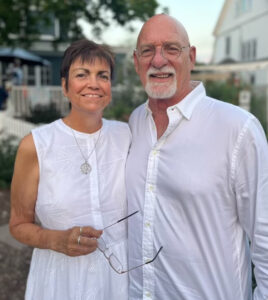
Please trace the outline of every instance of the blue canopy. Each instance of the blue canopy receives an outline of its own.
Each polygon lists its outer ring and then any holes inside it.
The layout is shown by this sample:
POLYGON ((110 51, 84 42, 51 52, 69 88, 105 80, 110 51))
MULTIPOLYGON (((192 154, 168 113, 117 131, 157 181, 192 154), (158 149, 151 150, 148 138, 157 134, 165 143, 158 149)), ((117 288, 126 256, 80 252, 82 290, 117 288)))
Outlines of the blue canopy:
POLYGON ((44 65, 50 65, 51 63, 47 60, 30 52, 20 48, 0 48, 0 62, 2 59, 5 60, 17 58, 23 61, 39 64, 44 65))

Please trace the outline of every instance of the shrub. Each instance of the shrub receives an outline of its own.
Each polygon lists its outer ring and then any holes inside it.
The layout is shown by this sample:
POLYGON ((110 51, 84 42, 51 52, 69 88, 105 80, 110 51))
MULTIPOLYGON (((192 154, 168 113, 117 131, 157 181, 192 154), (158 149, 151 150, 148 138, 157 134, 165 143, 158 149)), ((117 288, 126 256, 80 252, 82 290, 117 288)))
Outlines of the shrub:
POLYGON ((9 188, 11 183, 12 178, 15 159, 16 154, 17 150, 17 143, 15 143, 16 138, 11 136, 0 140, 0 188, 9 188))
POLYGON ((32 109, 31 110, 31 116, 25 118, 25 120, 31 123, 37 124, 44 123, 49 123, 54 121, 62 117, 62 116, 58 110, 57 109, 55 104, 53 103, 48 104, 50 105, 37 105, 32 109))
POLYGON ((208 96, 236 105, 238 105, 238 103, 239 87, 238 87, 233 84, 228 83, 220 81, 218 82, 207 81, 205 85, 206 87, 206 91, 208 96))
POLYGON ((209 81, 205 83, 206 87, 207 95, 214 98, 221 100, 225 102, 231 103, 235 105, 239 105, 239 92, 244 89, 250 90, 251 94, 250 110, 252 114, 256 116, 260 122, 267 136, 268 132, 267 131, 266 108, 266 103, 265 96, 259 93, 256 93, 251 87, 244 85, 240 85, 238 86, 233 83, 229 82, 209 82, 209 81))

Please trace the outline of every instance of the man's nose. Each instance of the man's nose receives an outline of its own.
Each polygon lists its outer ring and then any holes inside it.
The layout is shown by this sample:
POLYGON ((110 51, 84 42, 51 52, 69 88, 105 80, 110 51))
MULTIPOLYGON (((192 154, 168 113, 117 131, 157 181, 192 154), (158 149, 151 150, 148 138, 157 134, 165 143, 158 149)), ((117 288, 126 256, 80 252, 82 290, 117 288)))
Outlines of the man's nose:
POLYGON ((162 49, 163 51, 162 47, 158 47, 155 49, 155 53, 153 57, 151 62, 152 66, 156 68, 160 68, 167 64, 168 62, 168 60, 164 57, 163 53, 162 49))

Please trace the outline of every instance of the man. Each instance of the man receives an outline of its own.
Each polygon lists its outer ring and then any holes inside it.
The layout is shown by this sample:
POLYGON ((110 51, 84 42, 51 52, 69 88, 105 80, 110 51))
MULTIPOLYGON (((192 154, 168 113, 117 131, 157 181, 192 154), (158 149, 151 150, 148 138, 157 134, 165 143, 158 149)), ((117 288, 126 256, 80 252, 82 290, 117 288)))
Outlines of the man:
POLYGON ((153 17, 144 24, 138 37, 134 58, 135 68, 148 95, 148 102, 137 108, 131 116, 130 123, 133 139, 127 164, 127 183, 129 212, 139 210, 140 213, 129 219, 129 267, 141 264, 152 258, 162 245, 163 249, 153 263, 130 272, 130 299, 179 300, 252 300, 251 281, 251 258, 255 268, 255 275, 258 287, 254 291, 254 300, 268 299, 268 154, 267 141, 258 120, 251 114, 235 106, 207 97, 202 83, 190 81, 190 74, 195 65, 196 50, 190 43, 186 30, 177 20, 163 14, 153 17))

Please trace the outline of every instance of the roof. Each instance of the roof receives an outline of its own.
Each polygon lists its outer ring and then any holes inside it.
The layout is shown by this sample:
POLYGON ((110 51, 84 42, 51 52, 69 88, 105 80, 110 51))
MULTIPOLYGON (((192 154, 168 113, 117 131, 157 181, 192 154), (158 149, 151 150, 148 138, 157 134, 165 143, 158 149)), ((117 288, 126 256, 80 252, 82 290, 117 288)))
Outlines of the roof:
POLYGON ((21 61, 39 64, 44 65, 50 65, 50 62, 47 60, 43 59, 43 58, 32 53, 28 51, 21 48, 10 48, 6 47, 4 48, 0 48, 0 60, 8 60, 13 58, 17 58, 23 60, 21 61))
POLYGON ((217 22, 214 29, 213 34, 215 37, 217 34, 219 29, 223 22, 229 6, 231 4, 232 0, 225 0, 225 1, 223 5, 217 22))
POLYGON ((260 61, 248 62, 239 63, 223 64, 213 65, 209 65, 195 66, 194 71, 200 71, 207 72, 205 71, 222 72, 226 72, 245 71, 252 71, 262 69, 268 69, 268 60, 264 60, 260 61))

